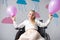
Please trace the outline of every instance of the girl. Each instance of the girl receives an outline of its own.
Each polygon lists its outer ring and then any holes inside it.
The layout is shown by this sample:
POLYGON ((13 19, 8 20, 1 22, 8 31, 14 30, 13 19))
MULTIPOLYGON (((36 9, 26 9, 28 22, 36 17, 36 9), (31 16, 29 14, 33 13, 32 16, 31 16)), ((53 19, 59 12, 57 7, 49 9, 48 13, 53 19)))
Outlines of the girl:
POLYGON ((43 23, 36 19, 35 12, 34 10, 31 10, 28 15, 28 19, 27 19, 18 25, 16 24, 15 17, 12 17, 14 27, 17 28, 23 28, 25 25, 25 33, 22 34, 18 40, 45 40, 39 33, 37 30, 38 30, 37 24, 39 27, 44 27, 48 25, 50 22, 52 18, 52 17, 49 13, 49 19, 44 23, 43 23))

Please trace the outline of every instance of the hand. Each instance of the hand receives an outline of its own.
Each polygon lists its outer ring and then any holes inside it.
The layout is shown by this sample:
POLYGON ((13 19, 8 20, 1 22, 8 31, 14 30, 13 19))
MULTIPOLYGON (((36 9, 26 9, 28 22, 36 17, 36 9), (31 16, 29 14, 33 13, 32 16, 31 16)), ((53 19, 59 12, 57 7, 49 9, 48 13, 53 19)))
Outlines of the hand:
POLYGON ((51 14, 49 14, 49 19, 52 19, 53 15, 51 14))
POLYGON ((13 20, 14 22, 16 18, 15 16, 10 18, 13 20))

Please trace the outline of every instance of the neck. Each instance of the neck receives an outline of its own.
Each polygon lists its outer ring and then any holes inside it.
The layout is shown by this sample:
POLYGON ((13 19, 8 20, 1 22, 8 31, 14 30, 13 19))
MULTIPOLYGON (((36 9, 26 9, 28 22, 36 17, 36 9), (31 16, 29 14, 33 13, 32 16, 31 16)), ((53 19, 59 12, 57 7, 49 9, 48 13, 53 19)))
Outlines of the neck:
POLYGON ((29 19, 29 21, 33 21, 34 23, 35 19, 29 19))

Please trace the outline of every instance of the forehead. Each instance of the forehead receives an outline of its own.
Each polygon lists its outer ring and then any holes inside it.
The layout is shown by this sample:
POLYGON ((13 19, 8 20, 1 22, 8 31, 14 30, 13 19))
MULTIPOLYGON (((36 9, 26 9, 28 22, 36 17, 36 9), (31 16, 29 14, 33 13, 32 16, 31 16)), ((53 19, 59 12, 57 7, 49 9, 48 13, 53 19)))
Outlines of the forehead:
POLYGON ((29 14, 34 14, 36 12, 30 11, 29 14))

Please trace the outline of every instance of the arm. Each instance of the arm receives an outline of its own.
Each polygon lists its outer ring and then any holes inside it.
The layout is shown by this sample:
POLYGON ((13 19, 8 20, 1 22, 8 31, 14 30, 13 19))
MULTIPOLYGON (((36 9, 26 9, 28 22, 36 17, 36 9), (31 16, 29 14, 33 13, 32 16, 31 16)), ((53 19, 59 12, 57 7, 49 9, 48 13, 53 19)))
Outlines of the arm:
POLYGON ((24 26, 24 22, 23 22, 18 25, 16 24, 15 17, 11 17, 13 22, 14 27, 17 28, 23 28, 24 26))
POLYGON ((23 22, 18 25, 17 26, 16 21, 13 21, 13 24, 15 28, 23 28, 24 26, 24 22, 23 22))
POLYGON ((48 25, 52 19, 52 17, 53 16, 49 15, 49 19, 44 23, 41 22, 37 20, 37 23, 40 27, 44 27, 48 25))

